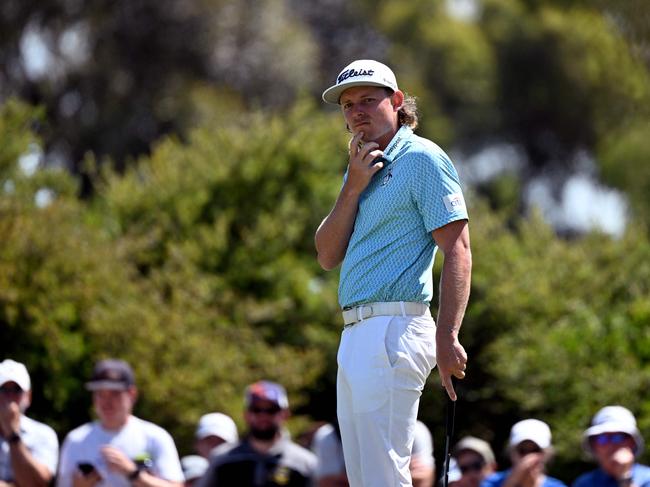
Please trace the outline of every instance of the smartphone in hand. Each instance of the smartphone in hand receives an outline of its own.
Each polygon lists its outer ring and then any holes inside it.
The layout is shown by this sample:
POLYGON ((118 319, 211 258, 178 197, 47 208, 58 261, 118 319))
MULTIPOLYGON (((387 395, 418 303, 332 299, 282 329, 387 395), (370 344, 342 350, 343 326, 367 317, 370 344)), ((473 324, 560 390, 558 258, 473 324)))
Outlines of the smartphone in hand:
POLYGON ((91 463, 85 462, 81 462, 77 464, 77 467, 81 473, 85 476, 89 475, 89 474, 95 470, 95 468, 91 463))

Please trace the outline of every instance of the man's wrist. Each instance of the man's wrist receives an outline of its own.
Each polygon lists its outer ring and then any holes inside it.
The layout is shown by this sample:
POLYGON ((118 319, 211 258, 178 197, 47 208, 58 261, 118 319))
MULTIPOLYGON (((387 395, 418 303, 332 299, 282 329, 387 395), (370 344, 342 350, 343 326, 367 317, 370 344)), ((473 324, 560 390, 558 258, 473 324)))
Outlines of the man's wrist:
POLYGON ((135 481, 139 478, 143 468, 140 464, 136 464, 136 466, 134 470, 127 475, 128 480, 132 481, 131 482, 135 481))
POLYGON ((6 438, 6 440, 10 445, 19 443, 21 441, 21 437, 19 433, 20 432, 12 431, 10 435, 6 438))

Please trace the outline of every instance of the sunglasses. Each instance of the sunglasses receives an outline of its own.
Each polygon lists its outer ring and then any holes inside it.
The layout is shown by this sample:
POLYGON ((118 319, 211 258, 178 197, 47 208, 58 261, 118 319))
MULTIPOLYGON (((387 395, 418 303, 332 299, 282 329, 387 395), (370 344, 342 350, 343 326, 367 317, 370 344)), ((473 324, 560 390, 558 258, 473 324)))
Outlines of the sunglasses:
POLYGON ((463 465, 459 464, 458 467, 463 475, 472 472, 477 472, 482 470, 485 465, 485 463, 481 461, 474 461, 476 462, 471 462, 463 465))
POLYGON ((278 414, 281 410, 281 408, 277 407, 270 407, 266 408, 254 406, 252 406, 247 410, 250 412, 254 414, 261 414, 274 415, 278 414))
POLYGON ((611 444, 618 445, 622 443, 627 440, 630 436, 624 433, 603 433, 593 437, 594 443, 598 445, 604 445, 611 444))
POLYGON ((0 393, 7 395, 13 394, 14 395, 22 394, 24 392, 23 389, 18 386, 4 386, 0 387, 0 393))

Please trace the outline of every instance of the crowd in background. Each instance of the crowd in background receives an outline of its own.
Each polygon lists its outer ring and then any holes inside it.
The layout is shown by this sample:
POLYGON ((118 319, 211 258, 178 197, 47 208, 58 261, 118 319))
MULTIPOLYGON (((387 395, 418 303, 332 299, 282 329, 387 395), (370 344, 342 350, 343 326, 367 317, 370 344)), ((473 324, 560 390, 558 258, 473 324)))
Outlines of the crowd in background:
MULTIPOLYGON (((57 487, 130 486, 147 487, 290 486, 344 487, 348 485, 337 422, 320 425, 302 446, 293 440, 285 426, 289 413, 288 395, 282 385, 267 380, 248 385, 244 393, 246 432, 240 437, 235 423, 228 415, 218 412, 207 413, 199 419, 195 433, 194 454, 180 458, 173 437, 162 428, 132 414, 138 393, 132 368, 124 361, 113 359, 98 361, 86 386, 92 395, 96 420, 82 425, 68 433, 60 447, 57 435, 51 427, 28 417, 25 413, 31 402, 31 380, 25 365, 7 358, 0 365, 0 486, 33 487, 52 485, 57 487)), ((544 421, 532 418, 517 422, 511 428, 508 445, 511 467, 499 471, 490 443, 468 435, 454 445, 447 478, 451 487, 563 487, 565 483, 546 474, 545 467, 553 454, 551 429, 544 421)), ((598 410, 583 435, 582 448, 597 462, 597 468, 583 474, 572 482, 572 487, 650 487, 650 468, 635 462, 645 445, 633 414, 621 405, 611 405, 598 410)), ((423 423, 417 422, 410 469, 414 487, 430 487, 443 481, 435 468, 431 433, 423 423)))

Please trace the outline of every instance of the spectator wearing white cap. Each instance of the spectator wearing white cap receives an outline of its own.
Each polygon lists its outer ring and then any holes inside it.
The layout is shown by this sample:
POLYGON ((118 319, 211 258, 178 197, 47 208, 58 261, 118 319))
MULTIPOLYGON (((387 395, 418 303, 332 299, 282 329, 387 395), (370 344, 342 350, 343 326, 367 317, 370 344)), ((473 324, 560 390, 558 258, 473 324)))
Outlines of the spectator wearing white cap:
POLYGON ((482 487, 567 487, 561 480, 545 475, 545 466, 552 455, 551 436, 551 430, 545 422, 535 419, 527 419, 514 424, 511 429, 508 445, 508 449, 512 465, 510 469, 498 472, 490 476, 482 483, 482 487))
POLYGON ((637 463, 636 459, 643 450, 644 442, 638 429, 635 417, 629 410, 622 406, 616 405, 603 407, 592 419, 591 425, 583 434, 583 449, 598 462, 599 468, 582 475, 573 483, 573 487, 626 487, 630 486, 643 487, 650 486, 650 467, 637 463))
POLYGON ((47 425, 27 417, 24 413, 30 405, 32 397, 30 376, 24 364, 6 358, 0 365, 0 486, 37 487, 49 485, 57 469, 58 451, 58 439, 53 429, 47 425))
POLYGON ((207 459, 215 448, 225 443, 235 444, 239 439, 236 425, 233 419, 228 415, 218 412, 214 412, 203 415, 200 419, 195 434, 195 449, 198 454, 207 459))
POLYGON ((488 442, 479 438, 471 436, 465 436, 454 446, 453 455, 456 460, 458 470, 460 473, 459 486, 466 487, 479 487, 484 479, 485 479, 496 471, 496 463, 494 453, 488 442))

